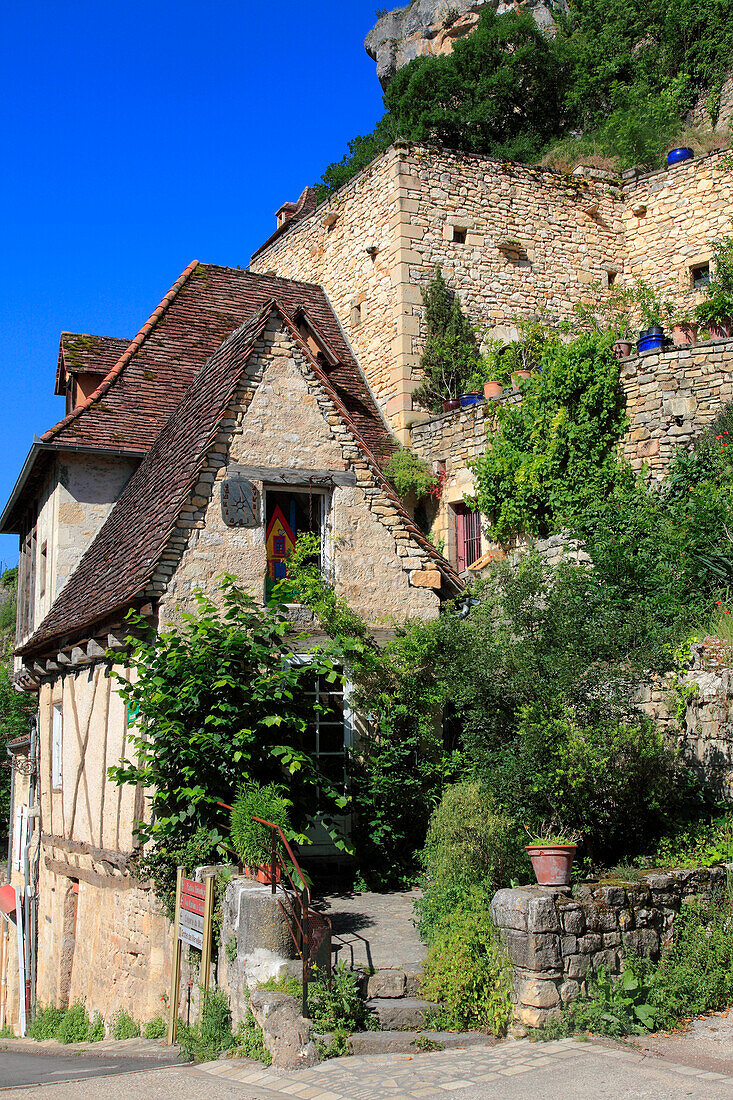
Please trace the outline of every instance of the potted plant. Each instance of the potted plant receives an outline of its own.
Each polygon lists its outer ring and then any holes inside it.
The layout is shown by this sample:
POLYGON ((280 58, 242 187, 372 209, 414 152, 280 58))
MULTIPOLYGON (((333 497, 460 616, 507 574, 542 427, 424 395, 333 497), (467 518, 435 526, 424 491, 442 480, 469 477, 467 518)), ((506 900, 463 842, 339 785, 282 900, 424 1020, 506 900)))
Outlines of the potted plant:
POLYGON ((634 301, 634 294, 631 288, 613 286, 607 304, 608 312, 610 316, 610 330, 615 334, 616 338, 612 348, 614 357, 619 360, 627 358, 631 355, 633 346, 631 312, 634 301))
POLYGON ((483 401, 484 399, 484 381, 482 375, 478 373, 474 373, 467 382, 465 391, 461 393, 459 398, 461 407, 468 407, 483 401))
POLYGON ((508 380, 507 368, 502 359, 502 344, 499 340, 489 339, 482 346, 483 354, 480 362, 483 379, 483 385, 484 399, 489 400, 499 398, 503 395, 504 386, 508 380))
POLYGON ((692 149, 688 147, 677 147, 670 150, 667 155, 667 166, 670 167, 694 157, 694 153, 692 149))
POLYGON ((669 323, 674 311, 673 303, 663 297, 642 280, 638 280, 633 290, 634 298, 640 308, 642 328, 637 343, 638 352, 642 353, 657 350, 661 350, 664 344, 664 325, 669 323))
POLYGON ((714 253, 711 277, 705 288, 705 298, 695 309, 695 317, 708 328, 709 339, 722 339, 733 336, 733 237, 725 237, 714 242, 714 253))
POLYGON ((512 387, 516 392, 520 389, 521 381, 529 379, 538 367, 546 343, 555 338, 541 321, 534 319, 515 320, 518 331, 518 339, 507 347, 502 358, 506 360, 508 374, 511 378, 512 387))
MULTIPOLYGON (((273 831, 254 819, 259 818, 280 827, 284 832, 289 829, 289 809, 291 805, 279 785, 272 783, 262 786, 253 780, 242 785, 231 811, 231 837, 232 845, 244 867, 245 874, 256 881, 268 884, 272 884, 272 857, 273 831)), ((280 868, 275 867, 275 880, 279 882, 280 868)))
POLYGON ((538 884, 542 886, 565 886, 569 884, 573 860, 581 834, 574 832, 566 832, 553 823, 547 824, 543 822, 538 831, 533 831, 524 825, 531 841, 525 847, 530 857, 538 884))
POLYGON ((682 307, 675 312, 673 317, 672 330, 672 338, 674 346, 680 347, 692 345, 696 342, 698 326, 694 318, 692 311, 684 307, 682 307))

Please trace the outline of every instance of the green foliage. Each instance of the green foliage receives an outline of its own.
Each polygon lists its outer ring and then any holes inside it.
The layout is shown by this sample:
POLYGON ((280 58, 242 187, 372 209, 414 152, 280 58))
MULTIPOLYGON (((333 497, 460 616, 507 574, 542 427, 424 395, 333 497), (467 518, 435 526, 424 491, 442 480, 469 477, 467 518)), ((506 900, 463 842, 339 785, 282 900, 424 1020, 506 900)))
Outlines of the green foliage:
POLYGON ((597 858, 609 859, 620 853, 640 852, 651 836, 659 836, 682 801, 684 786, 682 767, 652 722, 641 715, 626 720, 563 703, 550 707, 538 702, 521 707, 514 740, 489 754, 481 766, 484 781, 499 805, 516 819, 535 824, 556 817, 568 831, 581 833, 587 851, 597 858))
POLYGON ((483 887, 488 893, 509 885, 513 879, 529 876, 529 866, 520 829, 511 818, 495 810, 491 800, 477 781, 463 781, 448 787, 431 817, 421 861, 425 871, 423 898, 415 903, 421 936, 426 943, 432 942, 445 917, 455 910, 472 887, 483 887))
POLYGON ((231 837, 233 846, 240 860, 251 868, 256 868, 270 863, 272 851, 272 830, 252 819, 256 817, 278 826, 286 835, 289 828, 289 808, 291 803, 284 795, 282 786, 273 782, 264 786, 251 782, 242 784, 231 812, 231 837))
POLYGON ((143 1037, 147 1039, 161 1039, 166 1037, 167 1033, 167 1024, 162 1015, 157 1015, 144 1025, 143 1032, 143 1037))
POLYGON ((125 1010, 120 1009, 113 1015, 111 1029, 112 1038, 116 1040, 121 1040, 139 1037, 141 1033, 140 1024, 133 1019, 125 1010))
POLYGON ((179 1020, 177 1028, 177 1039, 184 1060, 197 1062, 214 1060, 223 1052, 233 1049, 237 1042, 231 1028, 231 1015, 226 996, 223 991, 215 989, 201 993, 201 1003, 199 1020, 194 1026, 179 1020))
POLYGON ((642 1035, 654 1028, 657 1011, 653 998, 653 988, 648 976, 644 977, 642 968, 630 965, 617 980, 611 979, 603 967, 599 967, 597 974, 588 980, 588 996, 569 1004, 558 1018, 548 1020, 541 1029, 542 1038, 550 1040, 577 1033, 587 1032, 619 1038, 629 1034, 642 1035))
POLYGON ((259 1061, 269 1066, 272 1061, 272 1056, 265 1046, 263 1032, 252 1012, 248 1009, 238 1027, 234 1037, 236 1050, 239 1056, 259 1061))
POLYGON ((438 485, 438 480, 425 461, 406 448, 400 447, 391 457, 385 465, 383 471, 386 477, 390 480, 401 497, 413 496, 418 501, 427 496, 438 485))
POLYGON ((95 1012, 91 1022, 89 1033, 88 1041, 92 1043, 102 1041, 105 1037, 106 1032, 104 1020, 99 1012, 95 1012))
POLYGON ((271 978, 259 984, 257 988, 260 989, 281 992, 296 998, 302 998, 302 982, 294 977, 283 976, 279 978, 271 978))
POLYGON ((676 868, 685 868, 710 867, 733 862, 733 816, 727 808, 721 807, 722 812, 710 818, 706 818, 683 825, 661 839, 652 858, 653 866, 676 868))
POLYGON ((309 983, 308 990, 308 1004, 314 1029, 321 1032, 340 1032, 349 1034, 355 1031, 377 1030, 379 1025, 376 1018, 368 1008, 359 991, 359 980, 356 974, 342 963, 333 969, 330 986, 325 975, 320 975, 316 981, 309 983))
POLYGON ((56 1038, 57 1032, 67 1010, 50 1005, 37 1007, 33 1018, 28 1027, 27 1033, 29 1037, 38 1041, 43 1041, 56 1038))
POLYGON ((652 287, 642 280, 637 280, 632 289, 633 297, 639 308, 641 316, 642 331, 658 327, 665 328, 671 321, 674 311, 674 306, 672 302, 664 298, 652 287))
POLYGON ((556 33, 550 37, 539 30, 529 12, 496 14, 492 7, 483 9, 474 33, 456 42, 452 54, 431 58, 417 58, 397 72, 384 96, 386 112, 371 134, 355 138, 343 160, 328 167, 319 186, 320 198, 346 182, 396 139, 435 145, 491 156, 526 161, 535 160, 548 150, 572 163, 592 157, 620 170, 636 165, 648 168, 661 167, 668 147, 676 143, 683 128, 682 118, 700 92, 705 90, 710 121, 717 120, 722 85, 733 58, 733 6, 729 0, 652 0, 576 0, 567 15, 558 12, 556 33))
POLYGON ((433 412, 442 412, 444 398, 455 398, 465 391, 469 381, 479 367, 480 358, 474 330, 462 310, 459 297, 448 288, 439 265, 432 279, 422 293, 425 310, 426 338, 420 364, 424 379, 413 393, 413 400, 433 412))
POLYGON ((657 1027, 667 1029, 676 1025, 683 1019, 729 1006, 733 1000, 733 922, 730 896, 719 894, 709 901, 699 898, 687 899, 675 919, 673 943, 663 949, 653 980, 653 997, 657 1027))
POLYGON ((177 867, 182 865, 189 878, 197 867, 208 865, 221 859, 221 837, 217 830, 198 829, 189 839, 163 838, 136 856, 132 863, 136 875, 141 881, 152 880, 157 897, 170 921, 174 919, 174 913, 177 867))
POLYGON ((705 288, 705 300, 696 307, 695 314, 698 320, 705 323, 719 324, 733 319, 733 237, 728 236, 714 242, 714 256, 711 268, 711 277, 705 288))
MULTIPOLYGON (((331 661, 316 656, 308 666, 287 659, 303 636, 293 634, 290 621, 280 604, 262 608, 228 576, 221 583, 221 607, 198 592, 198 614, 184 614, 181 627, 134 642, 128 662, 134 682, 118 676, 118 689, 138 718, 128 738, 129 759, 109 769, 109 776, 119 784, 141 784, 150 791, 151 825, 138 824, 139 839, 155 841, 150 859, 162 860, 186 845, 191 838, 208 836, 210 851, 221 845, 226 816, 219 803, 231 804, 242 782, 285 783, 293 805, 293 825, 300 830, 308 823, 317 800, 326 811, 344 808, 345 799, 319 771, 313 757, 304 749, 310 717, 306 699, 306 686, 317 673, 334 681, 339 675, 331 661)), ((141 620, 133 618, 133 626, 142 627, 141 620)))
POLYGON ((92 1030, 95 1025, 90 1019, 83 1003, 77 1002, 64 1011, 63 1015, 58 1024, 54 1038, 62 1044, 76 1043, 89 1041, 92 1030))
POLYGON ((460 906, 445 916, 437 926, 425 960, 422 990, 427 999, 440 1003, 442 1007, 436 1012, 434 1022, 437 1027, 453 1030, 481 1029, 496 1035, 503 1034, 511 1016, 511 968, 502 945, 500 935, 493 923, 490 912, 491 892, 474 887, 465 896, 460 906))
POLYGON ((630 475, 616 458, 616 446, 625 426, 624 400, 619 381, 619 364, 610 351, 614 336, 585 333, 567 346, 557 341, 546 342, 540 358, 541 371, 525 384, 522 404, 502 406, 497 410, 498 426, 487 451, 470 464, 475 476, 478 511, 492 517, 492 536, 501 542, 518 533, 544 535, 557 529, 582 510, 590 499, 603 499, 618 483, 630 480, 630 475))

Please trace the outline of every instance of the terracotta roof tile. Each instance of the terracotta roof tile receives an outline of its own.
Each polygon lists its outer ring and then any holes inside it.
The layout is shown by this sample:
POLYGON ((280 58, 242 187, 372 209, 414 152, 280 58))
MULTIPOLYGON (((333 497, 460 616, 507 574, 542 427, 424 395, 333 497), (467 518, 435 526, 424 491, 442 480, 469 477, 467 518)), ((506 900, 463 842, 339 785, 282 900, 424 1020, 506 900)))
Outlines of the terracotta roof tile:
MULTIPOLYGON (((88 629, 124 608, 144 593, 182 505, 193 486, 238 382, 247 359, 272 310, 278 311, 316 376, 358 444, 377 481, 394 502, 405 527, 439 567, 450 584, 459 590, 462 586, 460 579, 413 523, 399 498, 382 474, 380 459, 373 451, 367 436, 372 436, 384 446, 394 447, 380 420, 375 424, 361 393, 356 401, 353 392, 358 380, 346 377, 346 368, 324 366, 305 342, 291 316, 297 309, 271 298, 219 346, 183 396, 81 561, 36 632, 19 652, 28 653, 88 629)), ((316 336, 321 335, 320 325, 313 320, 316 309, 323 315, 329 346, 340 351, 336 322, 323 298, 311 294, 309 315, 315 325, 316 336)))
POLYGON ((55 393, 62 396, 65 392, 65 381, 67 375, 75 373, 89 373, 105 376, 117 362, 130 343, 130 339, 123 339, 103 336, 63 332, 61 336, 58 356, 55 393))

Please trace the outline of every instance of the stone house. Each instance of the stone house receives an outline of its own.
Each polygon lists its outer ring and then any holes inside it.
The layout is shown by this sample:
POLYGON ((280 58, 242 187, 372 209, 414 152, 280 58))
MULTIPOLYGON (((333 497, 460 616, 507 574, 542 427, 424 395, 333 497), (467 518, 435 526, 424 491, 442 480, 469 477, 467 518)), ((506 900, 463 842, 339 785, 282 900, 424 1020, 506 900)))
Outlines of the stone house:
MULTIPOLYGON (((379 631, 391 617, 432 616, 462 587, 461 574, 491 547, 480 522, 468 522, 464 499, 473 490, 467 459, 484 449, 493 411, 489 404, 435 418, 413 407, 423 332, 420 292, 439 262, 472 321, 510 340, 513 319, 543 312, 568 320, 590 286, 641 276, 682 300, 691 300, 716 236, 729 232, 733 179, 715 154, 661 173, 615 180, 594 174, 580 177, 468 155, 395 144, 321 207, 310 190, 279 208, 275 233, 254 253, 249 271, 191 263, 132 341, 63 334, 55 390, 66 399, 66 417, 34 442, 0 524, 21 538, 16 683, 38 695, 38 734, 26 749, 36 782, 18 786, 18 844, 34 858, 10 871, 30 901, 26 933, 38 1004, 84 998, 90 1010, 124 1008, 140 1019, 154 1015, 167 982, 170 930, 147 889, 128 872, 136 822, 146 810, 143 792, 109 784, 105 770, 124 754, 130 717, 113 685, 107 653, 122 648, 124 615, 132 607, 160 629, 174 621, 197 587, 212 589, 222 572, 236 573, 259 598, 277 575, 289 543, 307 529, 320 535, 323 567, 339 592, 379 631), (442 476, 443 491, 433 537, 443 539, 445 558, 426 537, 381 472, 398 442, 411 446, 442 476)), ((662 474, 676 443, 691 438, 732 395, 732 340, 627 361, 624 373, 630 423, 624 446, 631 460, 662 474)))

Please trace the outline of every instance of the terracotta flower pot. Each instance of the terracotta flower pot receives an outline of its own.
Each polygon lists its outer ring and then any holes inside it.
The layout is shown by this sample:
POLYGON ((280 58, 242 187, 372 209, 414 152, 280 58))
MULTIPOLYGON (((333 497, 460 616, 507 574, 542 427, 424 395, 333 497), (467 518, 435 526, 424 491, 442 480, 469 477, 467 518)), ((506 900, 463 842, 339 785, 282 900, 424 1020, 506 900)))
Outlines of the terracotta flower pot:
POLYGON ((520 390, 520 381, 528 379, 532 376, 532 371, 528 370, 518 370, 513 372, 511 376, 512 380, 512 389, 516 391, 520 390))
POLYGON ((443 400, 443 408, 445 412, 453 411, 460 407, 460 400, 457 398, 449 398, 443 400))
POLYGON ((733 320, 727 319, 715 323, 711 322, 707 322, 708 338, 712 340, 723 339, 729 338, 733 333, 733 320))
POLYGON ((680 323, 672 325, 672 336, 673 344, 678 347, 691 345, 696 342, 697 334, 697 325, 689 323, 680 323))
POLYGON ((547 844, 545 845, 530 845, 526 846, 534 869, 538 884, 542 886, 564 886, 569 884, 572 865, 577 846, 573 844, 547 844))
POLYGON ((484 383, 484 396, 486 400, 497 398, 502 396, 503 390, 502 382, 492 380, 484 383))
POLYGON ((618 360, 621 360, 630 357, 632 350, 632 343, 624 340, 619 340, 614 343, 612 348, 614 357, 618 360))
MULTIPOLYGON (((247 877, 259 883, 270 885, 272 884, 272 869, 269 864, 256 867, 251 867, 244 863, 244 872, 247 877)), ((281 877, 281 868, 276 865, 275 872, 275 881, 280 883, 281 877)))

